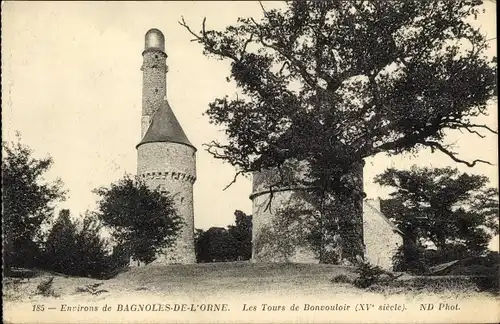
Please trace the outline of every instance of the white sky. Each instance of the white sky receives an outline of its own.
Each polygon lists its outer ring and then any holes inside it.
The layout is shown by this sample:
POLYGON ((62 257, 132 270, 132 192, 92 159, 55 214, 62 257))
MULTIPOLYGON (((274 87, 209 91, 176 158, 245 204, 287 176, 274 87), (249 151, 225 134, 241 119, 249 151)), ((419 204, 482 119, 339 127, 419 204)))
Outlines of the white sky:
MULTIPOLYGON (((233 222, 233 211, 239 209, 251 214, 251 203, 248 197, 251 190, 250 179, 241 178, 226 191, 221 190, 233 179, 234 167, 216 160, 203 150, 202 144, 214 139, 222 139, 223 133, 208 123, 208 118, 202 115, 213 98, 237 92, 234 85, 224 80, 229 74, 229 63, 206 58, 200 45, 189 40, 193 37, 178 23, 182 15, 194 29, 199 31, 203 17, 207 16, 207 28, 221 29, 237 20, 237 16, 262 16, 258 2, 80 2, 76 3, 46 2, 3 2, 2 19, 2 135, 4 140, 13 139, 16 130, 20 132, 24 143, 30 146, 37 156, 51 155, 55 162, 46 179, 60 177, 69 191, 69 198, 58 207, 70 209, 75 216, 95 207, 96 196, 90 190, 117 180, 126 172, 136 174, 136 145, 140 139, 141 89, 142 75, 140 70, 145 32, 154 26, 164 33, 166 40, 167 63, 170 70, 167 76, 167 97, 178 119, 191 142, 198 148, 197 159, 198 174, 194 192, 196 228, 224 226, 233 222)), ((372 183, 373 177, 391 166, 406 168, 414 164, 437 167, 452 165, 452 161, 443 154, 424 151, 416 157, 407 156, 390 158, 381 155, 368 160, 365 169, 365 190, 369 198, 384 197, 388 191, 372 183)), ((482 140, 469 134, 450 134, 448 143, 456 143, 456 149, 465 159, 482 158, 497 164, 497 136, 489 135, 482 140)), ((496 36, 495 4, 489 2, 485 4, 486 13, 480 16, 477 22, 490 39, 496 36)), ((490 177, 492 186, 498 186, 497 165, 471 168, 458 165, 462 171, 484 174, 490 177)), ((485 122, 496 129, 497 109, 493 102, 489 116, 477 122, 485 122)), ((496 41, 491 41, 490 55, 496 55, 496 41)), ((278 4, 271 2, 264 2, 266 8, 278 4)))

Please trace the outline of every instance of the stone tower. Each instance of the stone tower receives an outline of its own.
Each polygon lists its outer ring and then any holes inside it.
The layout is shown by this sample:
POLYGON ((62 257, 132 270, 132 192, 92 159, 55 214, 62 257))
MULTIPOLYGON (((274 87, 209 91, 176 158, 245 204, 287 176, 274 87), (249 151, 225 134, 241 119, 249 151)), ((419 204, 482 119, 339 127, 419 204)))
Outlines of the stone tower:
POLYGON ((150 29, 145 36, 145 48, 143 52, 143 64, 141 69, 143 73, 141 129, 141 140, 137 147, 137 175, 144 179, 150 188, 158 188, 162 191, 171 193, 174 198, 178 213, 182 218, 184 225, 174 245, 157 258, 156 263, 170 264, 177 263, 184 264, 196 262, 194 244, 194 225, 193 186, 196 179, 196 149, 189 141, 173 112, 166 98, 166 75, 168 68, 166 64, 165 39, 161 31, 157 29, 150 29))
MULTIPOLYGON (((269 169, 253 173, 253 188, 251 196, 253 229, 252 234, 252 262, 283 262, 306 263, 319 263, 319 253, 307 241, 307 236, 312 233, 308 230, 317 225, 311 216, 318 210, 312 203, 309 195, 316 190, 303 184, 307 182, 308 167, 307 163, 288 160, 281 168, 280 172, 276 169, 269 169), (289 210, 293 213, 281 213, 285 210, 289 210)), ((382 213, 380 199, 363 199, 363 163, 353 169, 351 174, 345 176, 345 180, 349 182, 362 193, 352 206, 358 210, 359 218, 350 218, 351 224, 357 227, 357 235, 363 239, 363 244, 358 253, 356 251, 328 250, 328 244, 325 248, 325 253, 332 251, 341 256, 341 263, 346 264, 346 256, 352 258, 353 252, 373 264, 390 271, 393 267, 393 257, 403 243, 403 233, 382 213)), ((328 238, 335 239, 335 233, 328 238)))
MULTIPOLYGON (((317 208, 311 203, 310 194, 316 190, 303 184, 307 182, 307 176, 309 169, 307 163, 289 160, 281 168, 281 173, 276 169, 269 169, 253 173, 252 193, 250 197, 252 201, 253 230, 252 235, 252 262, 283 262, 306 263, 319 263, 319 251, 314 250, 306 241, 309 234, 308 229, 317 225, 310 215, 318 212, 317 208), (291 211, 290 215, 279 214, 285 210, 291 211)), ((358 189, 363 190, 363 166, 362 165, 347 177, 358 189)), ((363 237, 363 221, 362 217, 363 209, 362 197, 355 203, 361 217, 353 221, 357 227, 359 235, 363 237)), ((362 255, 363 251, 357 253, 362 255)))

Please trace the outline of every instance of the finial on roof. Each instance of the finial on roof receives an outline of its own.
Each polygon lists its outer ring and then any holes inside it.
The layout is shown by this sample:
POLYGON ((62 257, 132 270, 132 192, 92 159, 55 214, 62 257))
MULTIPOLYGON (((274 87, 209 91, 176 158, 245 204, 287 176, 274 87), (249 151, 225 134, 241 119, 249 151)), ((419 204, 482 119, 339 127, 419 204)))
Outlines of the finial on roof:
POLYGON ((164 52, 165 50, 165 38, 162 32, 156 28, 152 28, 146 33, 145 38, 145 50, 152 49, 156 49, 160 50, 164 52))

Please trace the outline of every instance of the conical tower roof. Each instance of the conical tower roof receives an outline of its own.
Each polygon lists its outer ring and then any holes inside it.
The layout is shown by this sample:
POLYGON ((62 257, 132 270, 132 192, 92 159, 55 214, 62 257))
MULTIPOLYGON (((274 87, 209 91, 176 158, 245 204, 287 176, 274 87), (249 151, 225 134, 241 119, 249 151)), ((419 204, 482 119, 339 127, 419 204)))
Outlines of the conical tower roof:
POLYGON ((164 100, 163 103, 158 110, 154 113, 149 127, 140 143, 136 147, 146 143, 161 142, 167 142, 183 144, 193 147, 196 151, 196 148, 191 144, 174 114, 167 100, 164 100))

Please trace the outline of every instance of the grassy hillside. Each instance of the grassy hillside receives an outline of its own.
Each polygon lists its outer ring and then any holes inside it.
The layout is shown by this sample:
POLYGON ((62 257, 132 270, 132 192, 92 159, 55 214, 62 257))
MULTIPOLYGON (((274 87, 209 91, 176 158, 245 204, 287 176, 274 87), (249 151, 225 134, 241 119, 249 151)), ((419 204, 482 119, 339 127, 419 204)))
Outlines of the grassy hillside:
MULTIPOLYGON (((106 280, 64 276, 42 272, 38 276, 28 279, 5 278, 4 283, 4 301, 31 301, 49 298, 74 298, 80 300, 90 300, 138 295, 175 296, 203 296, 222 297, 230 295, 295 295, 308 296, 331 295, 356 295, 367 291, 358 289, 349 283, 331 282, 334 277, 341 275, 353 280, 356 276, 353 268, 333 265, 307 264, 254 264, 246 262, 234 262, 230 263, 215 263, 184 265, 150 265, 143 267, 131 268, 112 279, 106 280), (53 293, 48 296, 39 295, 38 285, 50 277, 54 278, 51 286, 53 293), (86 287, 93 284, 100 284, 98 290, 106 290, 101 293, 93 294, 86 287)), ((380 293, 404 293, 408 292, 421 293, 435 292, 435 288, 439 286, 443 293, 443 284, 434 284, 435 279, 442 283, 443 276, 436 278, 417 278, 416 284, 399 284, 388 287, 381 287, 369 291, 380 293)), ((461 278, 448 278, 444 285, 449 285, 449 294, 466 293, 480 293, 477 289, 461 278)), ((399 278, 399 282, 412 282, 414 278, 407 276, 399 278)))

